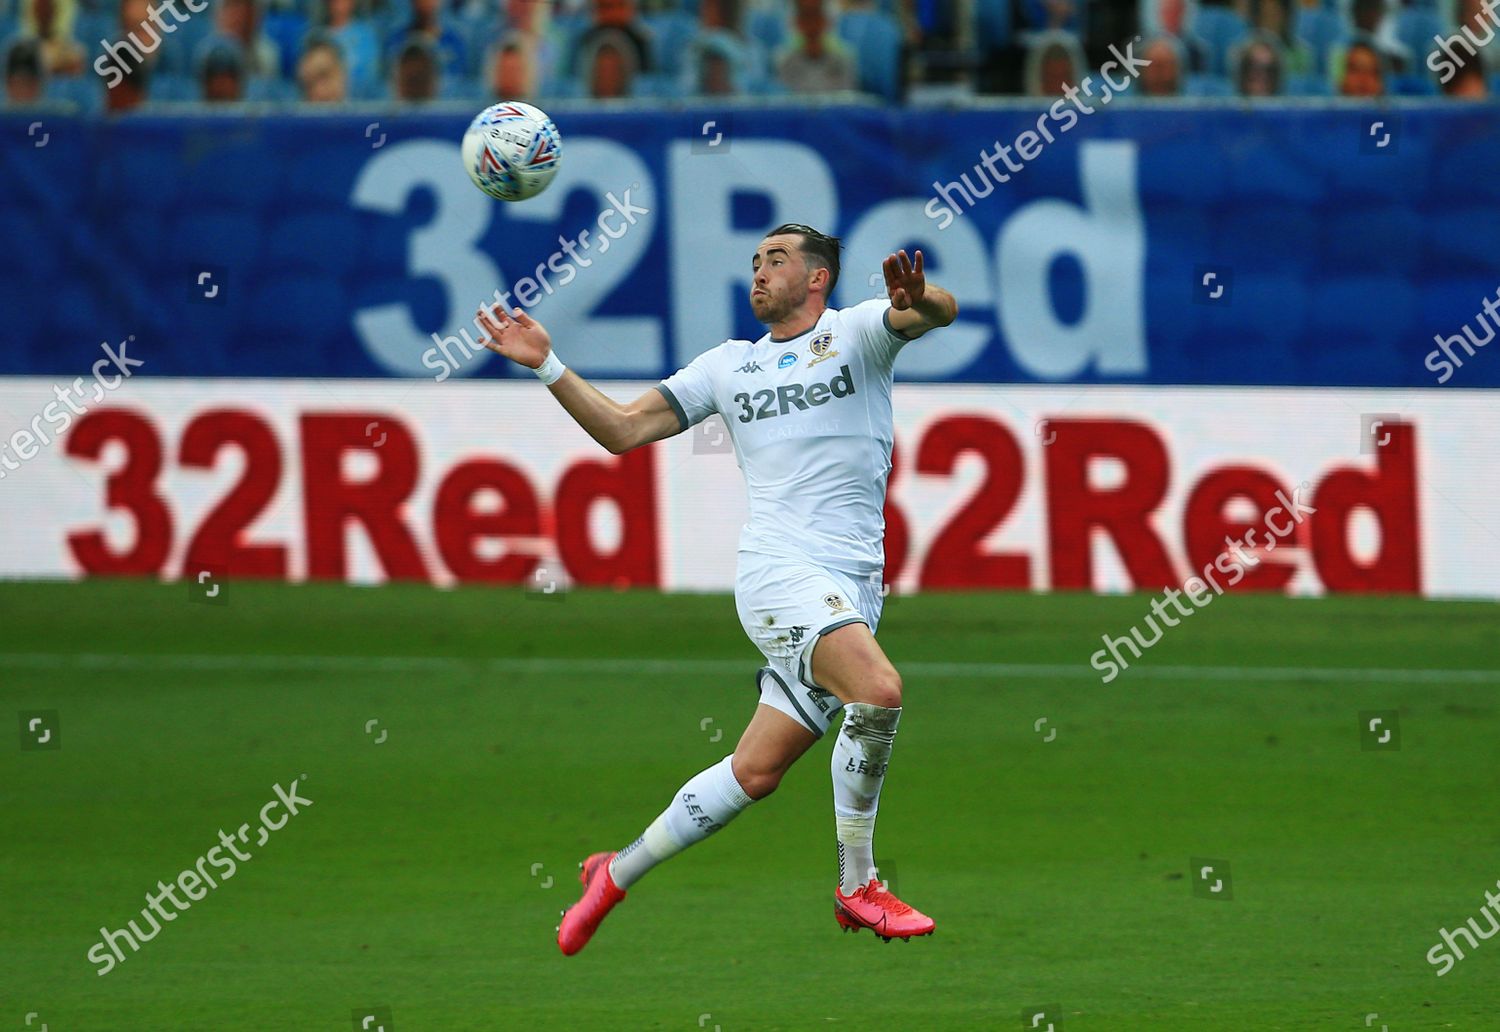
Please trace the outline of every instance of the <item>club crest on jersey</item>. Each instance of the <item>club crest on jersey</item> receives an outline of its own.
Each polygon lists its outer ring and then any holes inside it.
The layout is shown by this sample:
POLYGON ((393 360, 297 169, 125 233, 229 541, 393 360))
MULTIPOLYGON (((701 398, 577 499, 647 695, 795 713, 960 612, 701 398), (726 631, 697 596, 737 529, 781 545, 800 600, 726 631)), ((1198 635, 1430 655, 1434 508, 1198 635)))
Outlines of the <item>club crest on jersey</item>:
POLYGON ((778 361, 778 369, 785 369, 795 364, 797 360, 797 356, 795 352, 787 352, 782 355, 778 361))
POLYGON ((833 593, 824 596, 824 604, 828 606, 833 613, 837 613, 845 611, 849 611, 850 607, 846 603, 839 594, 833 593))
POLYGON ((809 368, 826 359, 837 357, 839 352, 832 350, 833 331, 826 331, 817 336, 810 342, 809 349, 814 357, 808 363, 809 368))

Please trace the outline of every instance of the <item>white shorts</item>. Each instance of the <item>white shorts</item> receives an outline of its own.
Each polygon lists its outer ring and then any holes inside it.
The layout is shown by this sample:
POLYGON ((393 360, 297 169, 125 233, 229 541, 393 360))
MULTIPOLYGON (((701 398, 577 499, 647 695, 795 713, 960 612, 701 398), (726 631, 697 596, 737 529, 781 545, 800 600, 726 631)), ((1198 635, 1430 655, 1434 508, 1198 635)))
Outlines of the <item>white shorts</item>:
POLYGON ((768 661, 755 677, 761 702, 783 712, 821 738, 843 703, 812 680, 811 661, 814 647, 822 635, 851 623, 863 623, 876 632, 884 599, 880 574, 865 578, 799 560, 740 551, 735 594, 738 613, 745 632, 768 661))

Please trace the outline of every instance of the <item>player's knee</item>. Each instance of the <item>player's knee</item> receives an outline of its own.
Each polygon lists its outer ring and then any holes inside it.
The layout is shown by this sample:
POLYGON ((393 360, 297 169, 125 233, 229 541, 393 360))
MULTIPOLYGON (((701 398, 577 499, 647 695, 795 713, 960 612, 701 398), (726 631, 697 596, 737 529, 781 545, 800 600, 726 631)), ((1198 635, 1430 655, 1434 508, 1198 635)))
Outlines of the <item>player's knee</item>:
POLYGON ((746 795, 753 800, 759 800, 769 795, 777 788, 785 770, 762 767, 745 761, 737 754, 731 766, 735 778, 746 795))
POLYGON ((887 667, 874 671, 866 680, 861 693, 864 697, 859 700, 875 705, 890 708, 901 707, 903 684, 899 673, 892 667, 887 667))
POLYGON ((829 686, 842 700, 863 703, 884 707, 894 708, 902 705, 902 681, 898 672, 888 665, 880 665, 862 671, 857 674, 833 679, 829 686))
POLYGON ((770 795, 779 785, 782 775, 781 771, 756 771, 752 770, 743 774, 737 773, 736 778, 747 796, 754 800, 760 800, 770 795))

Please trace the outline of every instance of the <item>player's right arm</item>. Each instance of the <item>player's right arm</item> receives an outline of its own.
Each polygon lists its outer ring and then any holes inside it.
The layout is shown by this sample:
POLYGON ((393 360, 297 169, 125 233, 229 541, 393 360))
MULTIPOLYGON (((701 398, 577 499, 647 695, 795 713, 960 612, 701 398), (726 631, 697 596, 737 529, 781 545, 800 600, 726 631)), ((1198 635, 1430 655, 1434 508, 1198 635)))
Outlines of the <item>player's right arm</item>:
MULTIPOLYGON (((654 388, 626 405, 608 397, 572 370, 567 370, 548 389, 574 420, 600 444, 613 454, 621 454, 637 447, 675 435, 683 429, 679 416, 662 393, 654 388)), ((544 327, 517 308, 511 316, 496 306, 479 310, 479 322, 488 335, 481 343, 488 349, 532 370, 539 368, 551 352, 550 337, 544 327)))

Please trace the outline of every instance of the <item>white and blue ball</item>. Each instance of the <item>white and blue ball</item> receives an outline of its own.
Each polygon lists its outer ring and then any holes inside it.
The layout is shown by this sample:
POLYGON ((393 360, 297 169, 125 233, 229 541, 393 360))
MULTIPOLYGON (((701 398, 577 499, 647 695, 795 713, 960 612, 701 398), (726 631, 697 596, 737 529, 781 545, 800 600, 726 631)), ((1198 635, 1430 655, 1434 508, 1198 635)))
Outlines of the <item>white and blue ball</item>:
POLYGON ((466 131, 462 143, 462 158, 469 177, 480 190, 500 200, 513 202, 535 197, 550 184, 559 167, 562 150, 561 136, 552 120, 540 108, 518 101, 506 101, 488 107, 475 118, 466 131))

